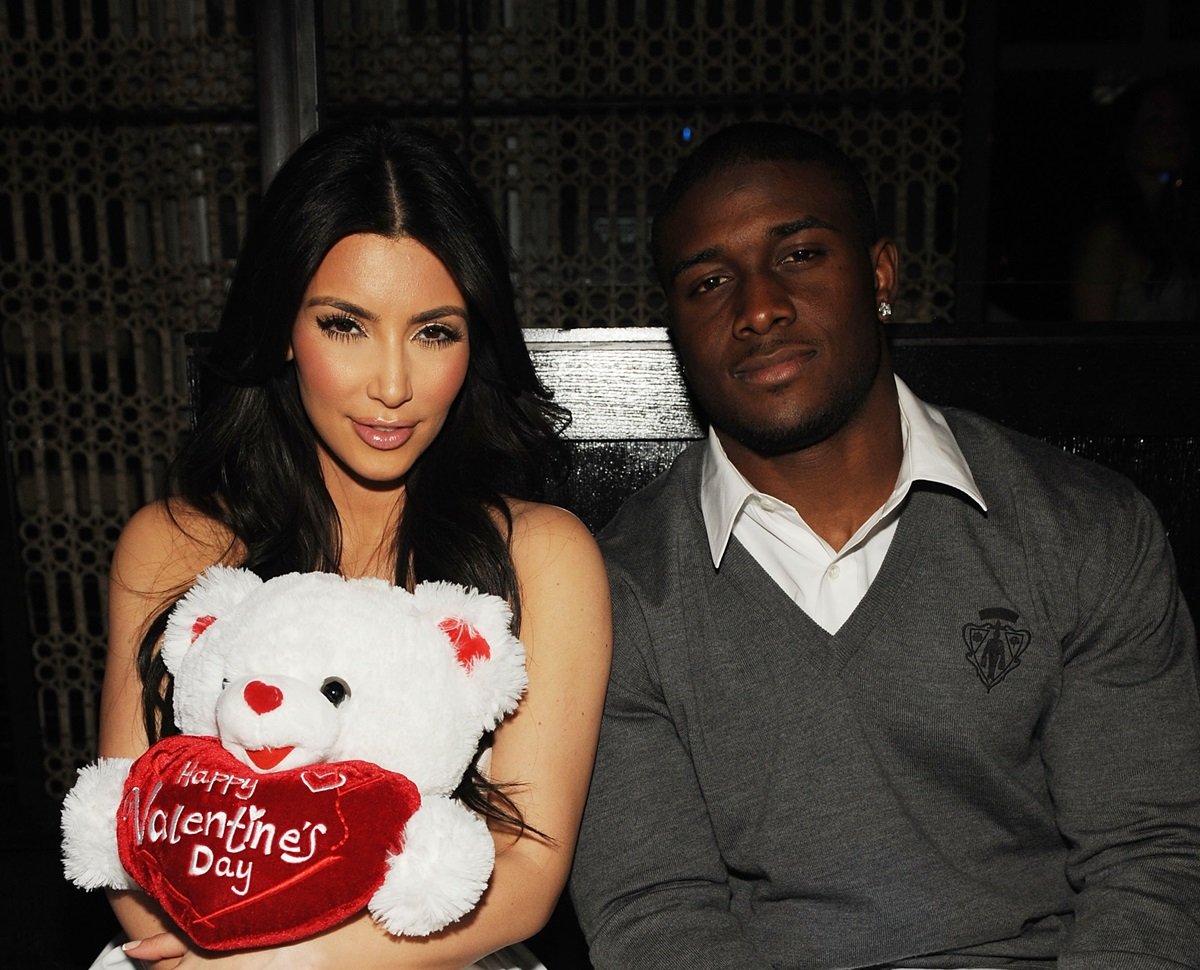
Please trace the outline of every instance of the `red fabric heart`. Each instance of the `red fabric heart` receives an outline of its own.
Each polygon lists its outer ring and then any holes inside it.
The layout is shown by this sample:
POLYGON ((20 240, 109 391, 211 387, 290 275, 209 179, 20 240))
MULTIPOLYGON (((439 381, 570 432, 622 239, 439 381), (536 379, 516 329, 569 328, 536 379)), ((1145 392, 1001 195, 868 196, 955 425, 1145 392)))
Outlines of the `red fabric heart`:
POLYGON ((335 925, 363 909, 384 878, 388 855, 401 851, 404 827, 421 803, 415 784, 405 777, 361 760, 331 763, 260 775, 229 754, 214 737, 175 736, 156 743, 132 765, 117 818, 119 856, 127 871, 201 947, 218 950, 271 945, 299 939, 335 925))

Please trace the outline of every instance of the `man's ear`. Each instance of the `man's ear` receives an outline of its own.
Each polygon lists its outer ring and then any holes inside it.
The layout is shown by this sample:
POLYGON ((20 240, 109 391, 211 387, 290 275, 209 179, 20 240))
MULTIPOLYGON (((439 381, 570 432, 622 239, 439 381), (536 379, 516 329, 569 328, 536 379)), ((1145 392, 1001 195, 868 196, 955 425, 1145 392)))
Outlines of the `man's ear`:
POLYGON ((898 281, 898 253, 895 245, 889 237, 881 237, 869 250, 869 256, 873 267, 875 287, 875 303, 885 302, 890 303, 895 299, 898 281))

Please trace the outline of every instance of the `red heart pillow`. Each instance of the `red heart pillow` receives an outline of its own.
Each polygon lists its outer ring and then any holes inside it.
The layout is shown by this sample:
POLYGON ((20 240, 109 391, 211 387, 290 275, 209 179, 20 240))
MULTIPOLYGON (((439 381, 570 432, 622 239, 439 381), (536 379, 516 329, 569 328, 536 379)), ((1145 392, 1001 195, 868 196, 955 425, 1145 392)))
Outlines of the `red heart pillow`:
POLYGON ((118 844, 122 865, 199 946, 217 950, 270 945, 296 940, 333 926, 364 908, 384 879, 388 856, 402 850, 404 827, 420 804, 420 795, 410 779, 363 761, 328 763, 266 774, 256 773, 228 753, 214 737, 176 736, 155 743, 131 768, 117 818, 118 844))

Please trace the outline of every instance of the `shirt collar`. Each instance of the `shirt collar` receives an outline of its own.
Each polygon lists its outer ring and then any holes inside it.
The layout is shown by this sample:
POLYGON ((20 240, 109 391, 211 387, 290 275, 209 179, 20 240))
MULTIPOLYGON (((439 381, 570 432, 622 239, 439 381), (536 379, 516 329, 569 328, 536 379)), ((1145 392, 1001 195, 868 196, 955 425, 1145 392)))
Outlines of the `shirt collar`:
MULTIPOLYGON (((987 506, 967 463, 943 415, 935 408, 917 398, 900 378, 895 377, 903 436, 903 454, 896 492, 905 494, 912 482, 925 481, 941 484, 961 492, 986 512, 987 506)), ((700 502, 714 566, 720 565, 737 521, 748 500, 755 496, 771 499, 754 489, 728 458, 714 430, 710 427, 701 472, 700 502)))

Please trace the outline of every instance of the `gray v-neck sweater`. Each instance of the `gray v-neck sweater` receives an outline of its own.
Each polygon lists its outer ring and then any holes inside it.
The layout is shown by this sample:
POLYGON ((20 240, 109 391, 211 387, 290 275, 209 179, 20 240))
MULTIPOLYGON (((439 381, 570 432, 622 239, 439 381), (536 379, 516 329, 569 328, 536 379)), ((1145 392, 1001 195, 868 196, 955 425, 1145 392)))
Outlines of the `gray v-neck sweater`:
POLYGON ((965 412, 946 414, 990 509, 986 514, 954 490, 920 484, 909 496, 885 562, 860 605, 835 635, 810 620, 735 541, 714 570, 698 504, 701 445, 684 452, 670 472, 630 501, 602 538, 614 591, 614 666, 598 759, 571 887, 598 968, 866 967, 878 964, 959 967, 1170 968, 1200 966, 1200 726, 1194 633, 1175 582, 1169 549, 1152 507, 1124 478, 965 412))

